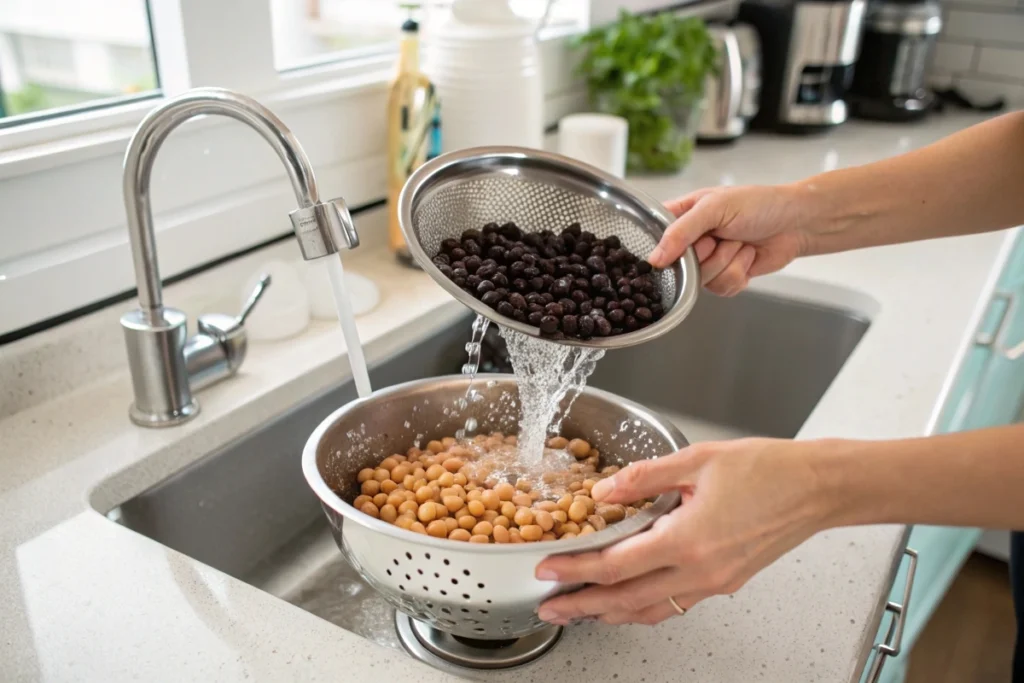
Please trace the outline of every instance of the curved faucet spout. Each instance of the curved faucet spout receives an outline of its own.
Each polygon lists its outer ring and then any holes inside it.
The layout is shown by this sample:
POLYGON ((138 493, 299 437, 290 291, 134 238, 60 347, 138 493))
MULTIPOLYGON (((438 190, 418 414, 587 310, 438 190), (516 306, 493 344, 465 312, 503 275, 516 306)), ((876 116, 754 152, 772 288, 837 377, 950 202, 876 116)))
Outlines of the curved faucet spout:
POLYGON ((223 115, 244 123, 260 134, 270 145, 284 164, 299 206, 291 217, 304 256, 309 259, 336 252, 343 247, 352 248, 359 243, 347 209, 341 199, 322 204, 311 165, 299 142, 285 124, 268 109, 249 97, 221 88, 199 88, 172 99, 151 112, 140 124, 130 142, 124 161, 123 191, 140 305, 149 316, 162 309, 162 291, 157 259, 150 198, 151 172, 157 153, 170 133, 188 120, 205 115, 223 115))

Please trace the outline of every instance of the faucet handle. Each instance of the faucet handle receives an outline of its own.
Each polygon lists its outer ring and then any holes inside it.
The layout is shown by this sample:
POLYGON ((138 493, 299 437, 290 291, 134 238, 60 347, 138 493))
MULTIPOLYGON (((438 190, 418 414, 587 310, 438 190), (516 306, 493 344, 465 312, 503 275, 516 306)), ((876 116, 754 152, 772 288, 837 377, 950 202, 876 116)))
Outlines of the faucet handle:
POLYGON ((249 298, 243 306, 241 313, 237 319, 238 325, 243 325, 254 307, 263 295, 267 287, 273 282, 270 273, 264 273, 261 276, 249 298))

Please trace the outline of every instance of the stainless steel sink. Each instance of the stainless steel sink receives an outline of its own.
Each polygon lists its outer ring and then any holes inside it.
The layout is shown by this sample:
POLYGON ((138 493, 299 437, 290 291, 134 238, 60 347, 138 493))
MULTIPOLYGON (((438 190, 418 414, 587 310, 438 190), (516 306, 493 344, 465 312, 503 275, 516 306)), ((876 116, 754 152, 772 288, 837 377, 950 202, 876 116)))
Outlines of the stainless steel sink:
MULTIPOLYGON (((317 501, 305 483, 299 467, 301 449, 309 433, 328 413, 357 396, 353 384, 347 383, 298 405, 254 433, 209 455, 108 513, 112 520, 375 642, 399 649, 391 610, 349 567, 336 548, 317 501)), ((655 408, 677 421, 691 442, 750 434, 786 437, 796 434, 869 325, 857 314, 750 293, 728 301, 705 295, 686 322, 663 338, 635 348, 610 352, 598 365, 590 383, 655 408)), ((419 378, 458 372, 465 356, 470 317, 462 325, 443 331, 379 365, 370 372, 375 388, 419 378)))

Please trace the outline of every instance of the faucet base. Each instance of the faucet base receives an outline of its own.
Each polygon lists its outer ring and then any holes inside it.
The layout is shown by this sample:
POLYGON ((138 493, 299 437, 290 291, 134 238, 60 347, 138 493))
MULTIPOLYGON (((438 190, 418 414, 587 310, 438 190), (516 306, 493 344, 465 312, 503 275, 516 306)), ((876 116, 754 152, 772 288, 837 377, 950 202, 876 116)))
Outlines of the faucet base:
POLYGON ((133 402, 129 410, 129 417, 134 424, 144 427, 166 427, 175 426, 188 421, 200 413, 200 405, 194 397, 189 403, 179 410, 173 412, 154 414, 149 412, 139 411, 133 402))

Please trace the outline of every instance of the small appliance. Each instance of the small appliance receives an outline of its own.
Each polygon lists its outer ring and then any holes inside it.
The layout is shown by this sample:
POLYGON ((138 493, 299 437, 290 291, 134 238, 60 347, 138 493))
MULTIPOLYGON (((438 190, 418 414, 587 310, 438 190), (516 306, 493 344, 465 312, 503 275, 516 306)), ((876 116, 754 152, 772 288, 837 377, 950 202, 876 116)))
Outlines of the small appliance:
POLYGON ((926 85, 926 69, 942 25, 941 9, 937 0, 876 0, 868 5, 861 49, 849 95, 851 114, 859 118, 893 121, 915 120, 925 116, 934 103, 935 95, 926 85))
POLYGON ((730 142, 745 134, 749 121, 757 114, 761 85, 761 53, 760 42, 754 28, 746 24, 737 24, 732 26, 712 25, 708 27, 719 53, 718 73, 709 76, 705 88, 707 103, 698 128, 697 141, 702 144, 730 142))
POLYGON ((866 0, 747 0, 740 5, 739 20, 750 24, 756 29, 762 48, 763 77, 759 110, 750 127, 785 132, 806 132, 831 128, 844 122, 848 116, 846 96, 852 80, 854 66, 858 53, 866 0))

